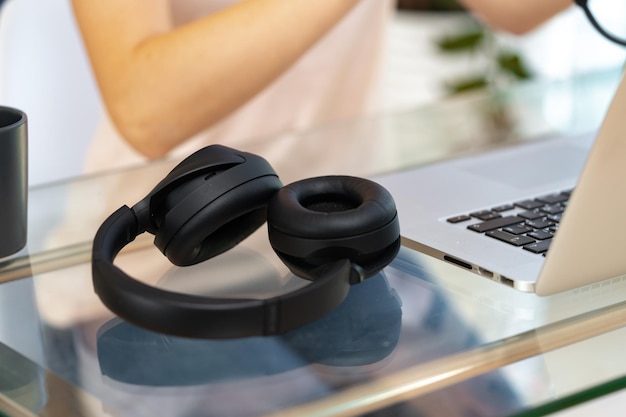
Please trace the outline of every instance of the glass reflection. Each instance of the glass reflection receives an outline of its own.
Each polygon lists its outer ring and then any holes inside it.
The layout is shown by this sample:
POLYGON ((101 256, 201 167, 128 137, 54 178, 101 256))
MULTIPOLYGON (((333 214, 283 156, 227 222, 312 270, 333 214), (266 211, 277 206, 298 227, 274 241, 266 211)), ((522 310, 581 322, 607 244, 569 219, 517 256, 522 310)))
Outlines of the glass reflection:
POLYGON ((399 298, 382 273, 351 288, 347 298, 338 308, 322 318, 301 328, 280 336, 219 340, 200 340, 167 336, 142 329, 117 318, 110 321, 99 329, 97 337, 97 352, 99 365, 103 375, 120 382, 148 386, 183 386, 214 383, 278 374, 311 364, 319 364, 331 366, 361 366, 379 362, 392 353, 397 344, 400 333, 402 312, 399 298))
POLYGON ((16 403, 30 411, 37 412, 43 408, 46 402, 45 386, 44 375, 41 369, 34 363, 0 342, 0 392, 16 403))
MULTIPOLYGON (((75 385, 78 389, 71 403, 78 415, 138 417, 160 415, 206 417, 210 416, 229 417, 259 416, 326 397, 342 390, 385 377, 407 368, 481 345, 484 341, 474 322, 458 302, 462 299, 442 289, 433 273, 420 255, 403 250, 394 263, 380 274, 352 287, 346 300, 339 308, 313 323, 281 336, 219 340, 202 340, 171 337, 143 330, 114 317, 85 286, 89 284, 90 265, 82 265, 36 277, 36 294, 41 330, 40 335, 45 357, 41 363, 51 374, 75 385)), ((223 259, 191 269, 159 269, 145 251, 129 253, 128 262, 161 271, 151 276, 151 282, 169 290, 228 296, 248 291, 259 296, 268 296, 295 285, 259 252, 243 248, 228 255, 231 262, 223 259)), ((396 416, 435 415, 442 410, 450 417, 471 415, 483 417, 498 416, 521 407, 521 401, 507 377, 497 371, 390 408, 396 416)), ((17 282, 0 285, 0 294, 7 299, 18 298, 17 282)), ((493 326, 504 319, 467 300, 479 317, 491 317, 493 326)), ((22 320, 15 316, 4 316, 10 326, 19 326, 22 320)), ((12 347, 22 353, 28 346, 16 342, 12 347)))

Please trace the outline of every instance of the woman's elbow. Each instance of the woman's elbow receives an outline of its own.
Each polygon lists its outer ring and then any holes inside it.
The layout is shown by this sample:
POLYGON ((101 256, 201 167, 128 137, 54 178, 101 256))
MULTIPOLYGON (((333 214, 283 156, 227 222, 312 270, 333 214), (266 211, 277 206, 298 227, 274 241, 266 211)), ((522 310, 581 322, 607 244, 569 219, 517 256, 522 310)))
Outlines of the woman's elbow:
POLYGON ((173 105, 169 102, 163 104, 154 94, 147 98, 144 94, 139 97, 129 94, 119 96, 114 99, 105 100, 105 104, 111 119, 121 137, 135 150, 149 159, 155 159, 165 157, 174 149, 195 135, 211 127, 223 117, 223 112, 217 111, 207 111, 203 112, 180 110, 188 109, 189 105, 184 104, 173 105))
POLYGON ((116 129, 124 141, 131 146, 134 150, 150 160, 157 159, 167 156, 175 146, 177 139, 166 133, 172 130, 165 127, 159 121, 158 117, 150 115, 143 116, 126 112, 117 112, 112 111, 111 118, 116 129))

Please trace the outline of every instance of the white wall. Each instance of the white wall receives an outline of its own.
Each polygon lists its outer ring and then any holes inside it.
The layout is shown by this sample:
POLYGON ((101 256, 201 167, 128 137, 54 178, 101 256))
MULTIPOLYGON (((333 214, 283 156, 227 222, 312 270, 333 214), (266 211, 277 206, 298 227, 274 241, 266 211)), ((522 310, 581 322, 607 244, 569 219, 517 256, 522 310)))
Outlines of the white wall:
POLYGON ((80 43, 68 0, 7 0, 0 12, 0 104, 18 107, 26 112, 29 118, 29 178, 32 185, 68 177, 81 172, 83 156, 101 110, 91 73, 87 67, 83 49, 80 43))

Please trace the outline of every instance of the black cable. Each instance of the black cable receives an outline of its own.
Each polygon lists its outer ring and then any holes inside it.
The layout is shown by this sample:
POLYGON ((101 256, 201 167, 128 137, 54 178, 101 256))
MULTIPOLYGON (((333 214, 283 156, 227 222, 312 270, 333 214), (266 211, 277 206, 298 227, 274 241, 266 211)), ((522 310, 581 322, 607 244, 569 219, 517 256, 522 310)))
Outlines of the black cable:
POLYGON ((606 38, 615 43, 626 47, 626 40, 620 38, 608 32, 598 23, 593 14, 590 10, 588 6, 588 0, 574 0, 575 3, 582 8, 585 14, 592 25, 598 32, 606 38))

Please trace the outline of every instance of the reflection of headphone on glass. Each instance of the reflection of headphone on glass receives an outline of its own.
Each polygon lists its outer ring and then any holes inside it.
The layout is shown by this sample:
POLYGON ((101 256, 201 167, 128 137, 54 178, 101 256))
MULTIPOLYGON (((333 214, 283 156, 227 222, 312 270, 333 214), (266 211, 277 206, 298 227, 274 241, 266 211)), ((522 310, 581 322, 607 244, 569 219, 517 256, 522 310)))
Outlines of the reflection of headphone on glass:
POLYGON ((101 373, 114 380, 124 383, 145 386, 186 386, 228 382, 274 375, 315 364, 337 367, 374 365, 386 358, 395 350, 400 337, 402 313, 400 299, 382 272, 351 289, 342 304, 320 319, 285 334, 268 337, 257 337, 223 340, 202 340, 174 337, 164 337, 160 334, 144 330, 117 318, 106 323, 98 329, 96 350, 101 373))
POLYGON ((92 270, 95 291, 109 309, 129 322, 160 332, 189 337, 224 338, 283 333, 319 318, 339 305, 346 297, 349 287, 375 274, 393 260, 400 247, 399 225, 393 198, 383 187, 369 180, 342 176, 319 177, 300 181, 284 187, 267 161, 258 156, 217 145, 199 150, 181 162, 143 199, 131 208, 123 206, 111 215, 99 228, 93 243, 92 270), (145 284, 132 278, 113 264, 116 255, 138 235, 147 231, 155 236, 154 244, 177 266, 196 264, 229 250, 261 226, 267 219, 270 245, 294 274, 312 281, 309 285, 290 293, 264 300, 211 298, 168 291, 145 284))

